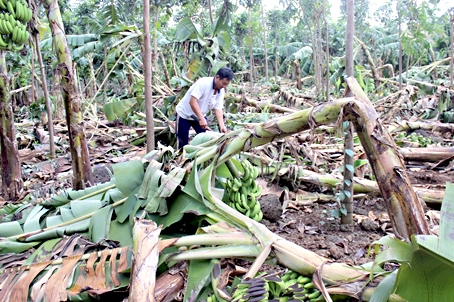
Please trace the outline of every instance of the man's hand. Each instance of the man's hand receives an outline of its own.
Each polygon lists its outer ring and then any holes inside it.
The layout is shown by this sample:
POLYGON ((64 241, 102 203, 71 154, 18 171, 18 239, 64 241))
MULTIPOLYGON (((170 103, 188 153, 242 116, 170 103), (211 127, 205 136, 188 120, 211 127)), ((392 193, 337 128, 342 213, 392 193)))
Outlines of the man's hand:
POLYGON ((199 119, 199 125, 200 125, 202 129, 206 130, 210 130, 209 129, 207 122, 205 118, 201 118, 203 119, 199 119))
POLYGON ((223 125, 218 128, 220 128, 220 132, 223 133, 227 133, 228 129, 227 131, 227 128, 223 125))

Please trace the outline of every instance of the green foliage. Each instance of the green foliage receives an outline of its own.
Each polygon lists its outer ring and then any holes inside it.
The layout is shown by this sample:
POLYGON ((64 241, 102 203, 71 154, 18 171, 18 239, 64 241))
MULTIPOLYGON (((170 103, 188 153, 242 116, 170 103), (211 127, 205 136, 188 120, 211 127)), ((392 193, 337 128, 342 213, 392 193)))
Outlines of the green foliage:
POLYGON ((390 236, 384 237, 376 242, 377 246, 385 245, 389 247, 378 254, 375 259, 374 263, 377 267, 387 262, 399 263, 400 267, 394 273, 386 272, 388 277, 384 279, 371 297, 371 301, 377 302, 386 301, 392 293, 401 297, 407 301, 428 301, 434 299, 438 301, 451 301, 454 290, 451 285, 454 280, 452 273, 454 266, 454 241, 452 234, 454 226, 452 221, 454 212, 454 184, 447 183, 445 196, 442 204, 439 236, 433 235, 413 235, 410 242, 403 242, 390 236))

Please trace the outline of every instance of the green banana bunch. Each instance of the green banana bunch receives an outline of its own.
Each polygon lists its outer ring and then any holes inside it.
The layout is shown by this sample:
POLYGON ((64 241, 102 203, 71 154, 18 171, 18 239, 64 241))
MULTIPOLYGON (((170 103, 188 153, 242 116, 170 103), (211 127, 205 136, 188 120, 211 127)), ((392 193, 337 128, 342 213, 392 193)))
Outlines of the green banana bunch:
POLYGON ((229 206, 235 209, 241 213, 257 221, 261 221, 263 217, 259 201, 257 199, 260 195, 262 191, 261 187, 257 185, 256 181, 255 181, 258 175, 258 169, 248 161, 246 160, 240 162, 244 172, 241 178, 228 178, 226 184, 226 190, 229 197, 229 206))
POLYGON ((316 289, 310 277, 304 276, 290 270, 283 275, 281 279, 285 283, 284 287, 285 287, 283 294, 287 296, 290 296, 292 300, 309 301, 324 301, 324 298, 320 291, 316 289))
POLYGON ((267 273, 263 273, 250 280, 244 281, 238 284, 232 293, 232 302, 259 301, 279 302, 294 301, 325 301, 323 295, 315 287, 310 277, 304 276, 296 272, 289 270, 281 277, 274 275, 268 275, 267 273))
POLYGON ((0 0, 0 50, 20 50, 23 48, 23 44, 29 39, 29 33, 26 28, 27 22, 31 20, 33 16, 32 12, 28 6, 27 0, 0 0))
POLYGON ((207 297, 207 302, 216 302, 218 301, 215 295, 214 294, 207 297))

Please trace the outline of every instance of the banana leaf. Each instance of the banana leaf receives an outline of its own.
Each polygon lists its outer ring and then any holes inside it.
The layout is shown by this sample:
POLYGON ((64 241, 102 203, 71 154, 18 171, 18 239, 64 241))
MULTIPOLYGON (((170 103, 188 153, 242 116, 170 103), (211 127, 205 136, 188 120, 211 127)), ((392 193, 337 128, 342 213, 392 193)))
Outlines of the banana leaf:
POLYGON ((130 246, 134 245, 133 244, 132 235, 132 227, 129 221, 123 222, 119 222, 118 219, 114 220, 110 223, 110 230, 109 239, 119 242, 121 247, 130 246))
POLYGON ((88 53, 96 53, 100 52, 103 48, 103 44, 99 41, 92 41, 73 49, 72 53, 74 59, 82 58, 84 56, 88 53))
POLYGON ((56 195, 44 201, 42 205, 46 207, 59 207, 68 203, 72 200, 79 199, 84 199, 88 196, 92 196, 96 199, 104 193, 108 189, 114 187, 113 182, 107 182, 105 183, 99 184, 95 186, 87 188, 83 190, 74 191, 70 189, 65 191, 59 195, 56 195))
POLYGON ((184 300, 187 301, 187 300, 192 301, 197 301, 197 297, 202 289, 210 278, 210 275, 214 265, 214 262, 211 260, 191 260, 189 265, 188 276, 188 281, 187 290, 185 291, 184 300))
POLYGON ((388 237, 381 238, 378 242, 385 245, 389 246, 389 248, 378 254, 374 262, 375 264, 390 261, 401 263, 396 276, 388 277, 383 280, 385 284, 377 288, 372 297, 371 301, 378 302, 387 301, 391 293, 393 293, 408 301, 451 301, 454 294, 454 276, 452 272, 454 269, 454 238, 451 237, 454 232, 454 184, 447 183, 446 190, 441 210, 440 231, 439 236, 433 235, 413 235, 410 242, 404 242, 388 237), (394 287, 390 290, 392 284, 394 287))
POLYGON ((135 98, 128 98, 130 99, 125 99, 113 101, 109 103, 104 104, 103 106, 103 110, 106 116, 106 117, 109 121, 113 121, 120 118, 124 117, 127 112, 138 102, 135 98))
POLYGON ((45 208, 44 208, 40 205, 36 205, 28 216, 23 226, 24 230, 24 232, 29 232, 36 231, 41 229, 40 221, 42 216, 50 210, 45 208))
POLYGON ((189 39, 195 39, 199 38, 200 41, 202 39, 202 35, 198 28, 197 28, 189 17, 184 17, 186 18, 181 19, 176 28, 175 37, 177 41, 181 42, 185 41, 189 39))
POLYGON ((102 239, 109 238, 111 221, 113 211, 111 205, 106 206, 100 209, 95 212, 90 220, 89 230, 90 236, 91 234, 90 240, 93 242, 97 242, 102 239))
POLYGON ((144 176, 144 171, 143 164, 138 160, 135 160, 116 164, 112 166, 114 173, 114 182, 117 187, 125 196, 129 196, 134 190, 142 184, 144 176))
POLYGON ((4 222, 0 224, 0 237, 8 237, 18 235, 23 233, 23 230, 19 222, 17 221, 13 221, 9 222, 4 222))
POLYGON ((441 210, 440 230, 439 237, 432 235, 422 235, 414 236, 413 241, 413 245, 419 248, 414 253, 413 257, 410 262, 403 263, 399 271, 396 282, 398 284, 396 293, 408 301, 451 301, 454 294, 454 274, 452 274, 454 267, 454 239, 451 234, 454 234, 454 184, 447 183, 446 191, 441 210))

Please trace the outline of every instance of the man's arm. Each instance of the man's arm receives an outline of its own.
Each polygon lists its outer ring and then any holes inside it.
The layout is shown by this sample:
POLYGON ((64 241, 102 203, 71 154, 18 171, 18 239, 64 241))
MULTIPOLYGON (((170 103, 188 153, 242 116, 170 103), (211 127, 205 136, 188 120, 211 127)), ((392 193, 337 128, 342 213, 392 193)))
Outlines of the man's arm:
POLYGON ((218 122, 219 127, 220 131, 220 132, 225 133, 227 132, 226 125, 225 127, 223 116, 223 110, 221 109, 214 109, 214 113, 218 122))
POLYGON ((196 97, 192 96, 191 97, 189 103, 192 110, 199 119, 199 123, 203 130, 204 129, 208 129, 208 125, 206 120, 202 113, 198 104, 198 100, 196 97))

